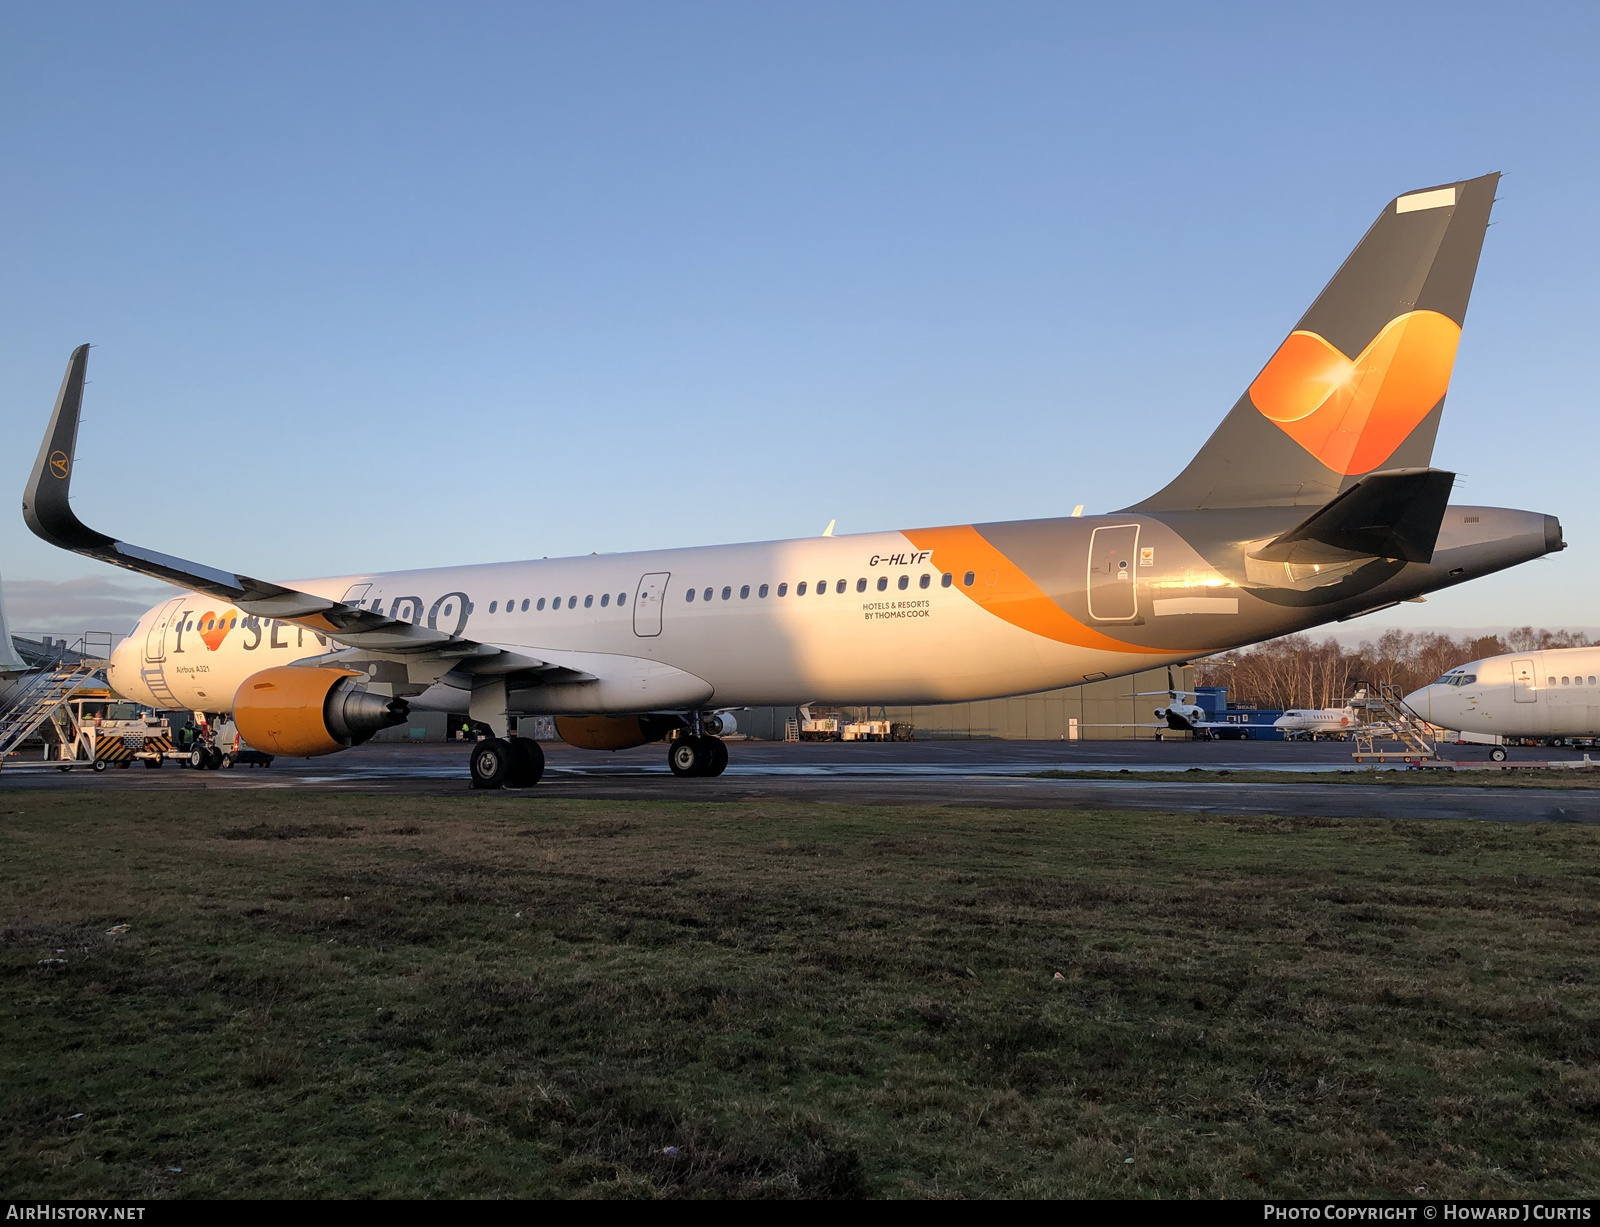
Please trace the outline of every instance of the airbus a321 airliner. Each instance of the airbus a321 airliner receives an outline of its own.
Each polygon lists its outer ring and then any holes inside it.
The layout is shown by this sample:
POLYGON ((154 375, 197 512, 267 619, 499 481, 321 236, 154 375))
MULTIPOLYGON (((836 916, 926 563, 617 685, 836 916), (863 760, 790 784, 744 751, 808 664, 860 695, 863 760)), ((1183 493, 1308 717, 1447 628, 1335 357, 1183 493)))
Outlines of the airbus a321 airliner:
POLYGON ((608 750, 668 739, 668 762, 677 776, 718 775, 727 763, 722 714, 747 705, 943 703, 1029 693, 1184 661, 1405 601, 1564 548, 1559 521, 1542 513, 1447 504, 1455 475, 1428 467, 1498 175, 1408 193, 1392 201, 1187 467, 1158 493, 1112 515, 937 527, 800 540, 267 582, 121 543, 80 523, 68 502, 88 346, 74 351, 23 502, 26 523, 50 543, 187 589, 148 613, 115 652, 109 682, 128 699, 161 707, 231 712, 245 741, 264 752, 306 757, 347 749, 420 708, 470 714, 497 734, 473 747, 469 772, 476 787, 532 786, 542 775, 544 755, 531 739, 507 736, 510 715, 551 713, 567 742, 608 750))

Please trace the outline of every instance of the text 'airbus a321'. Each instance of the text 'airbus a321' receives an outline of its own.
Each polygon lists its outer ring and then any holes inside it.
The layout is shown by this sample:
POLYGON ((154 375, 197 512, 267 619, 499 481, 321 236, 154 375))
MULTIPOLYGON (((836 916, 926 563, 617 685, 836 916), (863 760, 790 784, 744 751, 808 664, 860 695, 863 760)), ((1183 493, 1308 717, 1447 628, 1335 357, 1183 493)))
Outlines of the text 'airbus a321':
POLYGON ((610 750, 668 738, 668 763, 678 776, 717 775, 727 763, 722 713, 750 705, 942 703, 1024 694, 1181 662, 1408 600, 1564 548, 1559 521, 1543 513, 1447 504, 1455 475, 1428 467, 1498 178, 1497 174, 1409 193, 1392 201, 1187 467, 1161 491, 1112 515, 961 525, 786 541, 269 582, 157 553, 88 529, 68 505, 88 346, 74 351, 23 504, 28 526, 51 543, 186 589, 146 614, 114 654, 109 682, 125 698, 161 708, 231 711, 246 742, 265 752, 307 757, 347 749, 420 708, 466 714, 496 731, 471 752, 470 777, 476 787, 529 786, 541 777, 544 757, 534 740, 507 736, 512 715, 551 714, 567 742, 610 750))

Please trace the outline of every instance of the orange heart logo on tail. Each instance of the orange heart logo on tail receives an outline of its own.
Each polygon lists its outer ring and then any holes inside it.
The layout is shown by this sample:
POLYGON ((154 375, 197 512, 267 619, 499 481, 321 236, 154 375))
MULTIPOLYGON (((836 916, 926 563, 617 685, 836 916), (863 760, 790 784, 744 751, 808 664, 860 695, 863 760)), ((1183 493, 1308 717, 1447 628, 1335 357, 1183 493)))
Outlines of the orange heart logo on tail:
POLYGON ((1447 392, 1461 327, 1442 314, 1426 310, 1406 313, 1391 320, 1353 361, 1315 332, 1293 331, 1249 388, 1249 397, 1257 409, 1327 467, 1344 475, 1369 472, 1385 462, 1447 392))
POLYGON ((236 610, 231 609, 220 615, 208 610, 199 620, 198 627, 202 639, 210 651, 214 651, 218 649, 236 620, 236 610))

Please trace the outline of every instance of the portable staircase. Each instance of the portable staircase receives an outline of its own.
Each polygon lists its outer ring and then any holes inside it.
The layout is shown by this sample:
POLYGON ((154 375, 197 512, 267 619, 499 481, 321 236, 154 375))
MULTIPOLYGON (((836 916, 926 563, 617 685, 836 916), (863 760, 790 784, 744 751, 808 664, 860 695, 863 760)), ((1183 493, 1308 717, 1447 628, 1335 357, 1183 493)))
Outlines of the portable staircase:
POLYGON ((56 713, 76 691, 108 665, 108 661, 74 652, 63 652, 57 659, 23 678, 9 708, 0 713, 0 768, 10 754, 15 753, 22 743, 56 713))
POLYGON ((1363 686, 1358 695, 1349 701, 1361 719, 1354 733, 1356 748, 1353 756, 1358 763, 1370 757, 1381 762, 1396 756, 1407 762, 1428 760, 1438 757, 1429 726, 1405 704, 1401 689, 1388 683, 1363 686), (1379 750, 1374 748, 1374 741, 1379 738, 1401 742, 1402 750, 1379 750))

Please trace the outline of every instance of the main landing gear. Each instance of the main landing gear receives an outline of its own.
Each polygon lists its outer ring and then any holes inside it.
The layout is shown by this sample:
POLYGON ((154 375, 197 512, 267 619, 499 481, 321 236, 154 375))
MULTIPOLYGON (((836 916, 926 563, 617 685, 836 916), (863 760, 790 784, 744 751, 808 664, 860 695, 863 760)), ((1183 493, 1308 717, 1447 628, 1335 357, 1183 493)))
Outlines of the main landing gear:
POLYGON ((703 735, 686 734, 679 737, 669 744, 668 757, 669 766, 674 775, 681 778, 692 777, 708 777, 721 775, 728 765, 728 751, 725 743, 719 738, 703 735))
POLYGON ((534 740, 522 737, 500 738, 496 737, 477 743, 472 752, 470 766, 472 788, 476 789, 527 788, 536 785, 543 776, 545 763, 543 751, 534 740))

